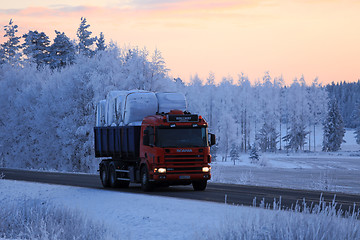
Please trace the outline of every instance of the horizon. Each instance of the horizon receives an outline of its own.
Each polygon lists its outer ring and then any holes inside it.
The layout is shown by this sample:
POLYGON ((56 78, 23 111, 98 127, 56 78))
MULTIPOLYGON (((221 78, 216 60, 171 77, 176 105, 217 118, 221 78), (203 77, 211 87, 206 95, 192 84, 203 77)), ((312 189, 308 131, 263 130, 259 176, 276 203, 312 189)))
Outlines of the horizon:
MULTIPOLYGON (((52 43, 55 29, 64 33, 72 39, 76 39, 76 31, 80 24, 80 18, 85 17, 94 36, 104 33, 107 45, 112 40, 120 46, 145 47, 152 52, 157 49, 162 53, 170 76, 189 82, 191 76, 198 75, 200 79, 206 80, 210 72, 214 73, 217 84, 224 78, 232 77, 236 81, 238 74, 244 73, 253 84, 264 76, 265 72, 269 72, 272 78, 283 76, 286 85, 291 84, 295 78, 299 79, 303 75, 307 84, 317 78, 322 85, 344 82, 357 82, 360 78, 359 58, 360 54, 360 35, 355 29, 356 23, 360 22, 360 2, 353 0, 340 1, 332 0, 303 1, 299 0, 289 1, 277 0, 235 1, 231 0, 221 1, 191 1, 187 0, 153 1, 78 1, 74 4, 69 0, 53 3, 41 0, 8 2, 1 5, 0 25, 7 25, 11 18, 19 28, 18 37, 32 29, 47 33, 52 43)), ((3 29, 0 35, 0 43, 5 41, 3 29)))

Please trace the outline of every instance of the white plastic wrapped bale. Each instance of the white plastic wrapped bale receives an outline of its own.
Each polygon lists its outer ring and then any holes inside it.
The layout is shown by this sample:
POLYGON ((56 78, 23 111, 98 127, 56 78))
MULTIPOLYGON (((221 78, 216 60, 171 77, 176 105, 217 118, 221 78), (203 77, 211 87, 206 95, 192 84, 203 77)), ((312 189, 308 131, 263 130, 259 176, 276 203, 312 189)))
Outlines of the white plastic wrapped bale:
POLYGON ((147 116, 156 114, 158 108, 158 104, 157 99, 155 93, 151 92, 144 92, 132 92, 128 93, 125 100, 123 120, 123 125, 141 125, 143 118, 147 116))
POLYGON ((122 114, 121 107, 121 103, 117 105, 117 101, 122 102, 121 100, 125 97, 128 92, 129 91, 110 91, 107 95, 106 99, 105 118, 105 126, 115 126, 119 124, 122 120, 121 118, 122 114))
POLYGON ((186 99, 185 95, 181 93, 167 92, 160 92, 155 94, 158 100, 158 112, 161 113, 167 113, 171 111, 172 110, 179 110, 186 111, 187 107, 186 99))
POLYGON ((106 104, 106 100, 102 100, 97 103, 96 114, 96 126, 99 127, 104 126, 105 124, 105 112, 106 104))

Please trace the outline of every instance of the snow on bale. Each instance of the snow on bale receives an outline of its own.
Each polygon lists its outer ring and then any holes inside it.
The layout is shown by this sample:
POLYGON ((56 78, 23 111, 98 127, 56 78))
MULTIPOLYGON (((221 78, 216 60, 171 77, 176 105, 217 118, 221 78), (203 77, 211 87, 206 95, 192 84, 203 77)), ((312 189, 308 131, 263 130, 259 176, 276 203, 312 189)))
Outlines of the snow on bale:
POLYGON ((102 100, 97 103, 96 114, 96 125, 97 127, 102 126, 106 125, 105 124, 105 112, 106 104, 106 100, 102 100))
POLYGON ((181 93, 167 92, 158 92, 160 93, 156 93, 156 95, 158 102, 158 112, 161 113, 167 113, 171 111, 172 110, 179 110, 186 111, 187 107, 185 95, 181 93))
POLYGON ((125 101, 124 110, 123 121, 124 125, 128 125, 128 124, 137 122, 140 126, 144 117, 156 114, 158 108, 158 104, 157 99, 155 93, 151 92, 130 92, 126 97, 125 101))
POLYGON ((122 120, 121 117, 123 112, 121 108, 123 100, 128 92, 129 91, 110 91, 107 95, 106 99, 105 118, 105 125, 108 126, 115 126, 119 124, 122 120))
POLYGON ((129 91, 110 91, 107 95, 106 100, 102 100, 97 104, 96 115, 96 126, 137 126, 141 125, 143 118, 150 115, 154 115, 157 113, 166 113, 172 110, 179 110, 186 111, 186 100, 185 95, 181 93, 161 92, 156 93, 140 90, 133 90, 129 91))

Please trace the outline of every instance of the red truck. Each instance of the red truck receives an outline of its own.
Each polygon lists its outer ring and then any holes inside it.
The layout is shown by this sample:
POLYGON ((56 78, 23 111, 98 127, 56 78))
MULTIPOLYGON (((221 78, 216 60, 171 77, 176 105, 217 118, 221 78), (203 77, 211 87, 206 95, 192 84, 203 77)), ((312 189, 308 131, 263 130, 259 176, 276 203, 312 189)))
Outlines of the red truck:
MULTIPOLYGON (((119 100, 113 104, 118 111, 111 111, 108 103, 108 113, 114 113, 112 118, 121 123, 104 126, 98 126, 94 127, 95 137, 95 156, 104 158, 99 165, 100 179, 104 187, 128 187, 130 182, 135 183, 141 183, 141 188, 145 191, 150 191, 156 186, 185 185, 192 184, 194 190, 199 191, 205 190, 208 181, 211 177, 210 170, 211 157, 210 152, 210 146, 215 144, 215 134, 208 134, 208 124, 201 116, 182 110, 173 109, 167 112, 157 112, 161 110, 171 108, 172 99, 179 103, 179 97, 174 97, 176 93, 157 93, 133 91, 133 92, 122 92, 119 100), (152 115, 147 115, 140 121, 126 123, 126 114, 131 113, 131 109, 126 104, 133 103, 135 115, 139 113, 139 102, 144 111, 149 111, 150 106, 155 101, 151 93, 157 98, 156 113, 152 115), (164 103, 163 97, 168 97, 168 101, 164 103), (122 119, 117 119, 116 115, 120 115, 122 119), (122 106, 116 108, 117 104, 122 106)), ((102 102, 103 108, 106 108, 105 102, 102 102)), ((175 107, 180 105, 174 103, 175 107)))

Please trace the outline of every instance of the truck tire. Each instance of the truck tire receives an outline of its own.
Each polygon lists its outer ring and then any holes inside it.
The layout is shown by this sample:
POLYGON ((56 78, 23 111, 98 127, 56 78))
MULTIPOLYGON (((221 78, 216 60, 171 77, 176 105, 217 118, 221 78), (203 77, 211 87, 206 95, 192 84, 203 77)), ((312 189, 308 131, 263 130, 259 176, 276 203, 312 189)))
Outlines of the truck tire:
POLYGON ((151 191, 153 190, 153 186, 152 183, 149 182, 149 179, 148 168, 145 166, 141 168, 141 187, 143 191, 151 191))
POLYGON ((207 184, 207 180, 201 180, 199 181, 194 181, 192 182, 193 188, 196 191, 204 191, 206 188, 207 184))
POLYGON ((108 169, 106 164, 101 164, 100 171, 100 176, 101 182, 104 188, 108 188, 110 186, 109 182, 109 178, 108 169))
POLYGON ((130 181, 122 180, 118 180, 117 177, 116 169, 114 164, 110 164, 109 171, 109 185, 114 188, 125 188, 129 187, 130 181))
POLYGON ((117 187, 118 186, 117 177, 115 169, 115 166, 112 164, 110 164, 109 167, 109 185, 113 188, 117 187))

